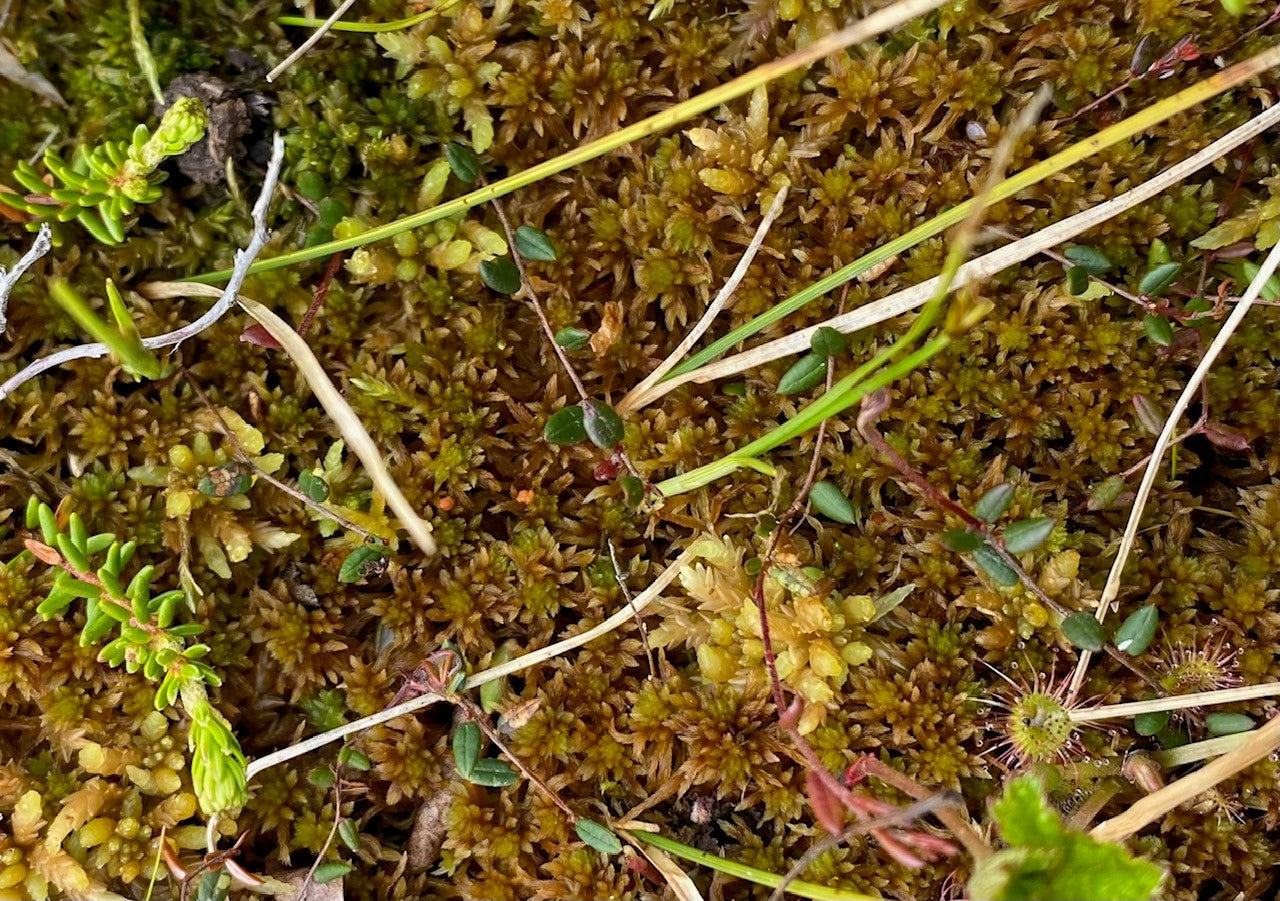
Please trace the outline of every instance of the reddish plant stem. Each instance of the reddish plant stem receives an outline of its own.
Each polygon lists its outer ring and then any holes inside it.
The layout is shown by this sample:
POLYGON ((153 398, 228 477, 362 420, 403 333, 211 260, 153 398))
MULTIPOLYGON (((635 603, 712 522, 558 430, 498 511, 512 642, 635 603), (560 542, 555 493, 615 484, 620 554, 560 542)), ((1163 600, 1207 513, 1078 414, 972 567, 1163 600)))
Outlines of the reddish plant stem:
POLYGON ((297 330, 299 335, 305 335, 317 313, 324 304, 332 282, 341 268, 344 256, 343 252, 339 251, 330 256, 323 274, 314 294, 313 299, 302 319, 297 330))

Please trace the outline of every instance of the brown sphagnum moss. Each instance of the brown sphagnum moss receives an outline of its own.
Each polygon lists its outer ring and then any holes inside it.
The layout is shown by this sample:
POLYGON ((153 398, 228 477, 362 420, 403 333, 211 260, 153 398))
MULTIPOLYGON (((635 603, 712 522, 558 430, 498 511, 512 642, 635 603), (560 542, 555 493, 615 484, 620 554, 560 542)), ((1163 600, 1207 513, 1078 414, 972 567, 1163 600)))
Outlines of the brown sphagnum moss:
MULTIPOLYGON (((642 817, 687 846, 782 874, 820 837, 800 755, 777 722, 751 588, 774 524, 806 478, 812 435, 769 452, 776 476, 741 470, 694 492, 635 510, 603 450, 543 441, 544 423, 577 397, 529 306, 492 288, 481 267, 512 253, 493 208, 483 206, 348 252, 305 338, 373 437, 402 491, 431 527, 440 553, 429 560, 395 538, 396 522, 283 351, 239 340, 248 320, 232 314, 177 353, 259 468, 290 484, 323 485, 324 502, 390 545, 382 565, 348 582, 341 564, 363 539, 242 468, 214 417, 180 376, 132 382, 111 358, 73 362, 0 400, 0 898, 144 896, 162 842, 190 869, 206 850, 186 715, 156 712, 145 673, 108 668, 80 641, 84 612, 44 621, 36 610, 55 576, 24 549, 23 509, 32 495, 136 544, 160 583, 188 588, 180 621, 201 625, 221 686, 208 694, 251 758, 385 707, 425 655, 451 640, 475 672, 501 648, 517 656, 594 625, 626 605, 606 550, 612 540, 633 594, 693 542, 702 552, 647 613, 656 674, 632 625, 504 680, 492 719, 504 742, 580 816, 608 824, 655 796, 642 817)), ((997 483, 1016 486, 999 526, 1045 515, 1058 523, 1045 544, 1017 557, 1035 584, 1005 584, 942 542, 961 522, 930 504, 840 416, 830 423, 818 464, 857 512, 847 526, 810 507, 782 540, 764 592, 783 687, 804 701, 796 725, 834 775, 869 753, 928 788, 958 790, 978 820, 1010 769, 1039 771, 1064 810, 1116 789, 1096 818, 1112 817, 1141 797, 1139 787, 1107 781, 1125 754, 1207 737, 1202 708, 1158 726, 1128 720, 1076 730, 1059 685, 1076 659, 1059 614, 1094 610, 1136 477, 1098 506, 1090 492, 1152 451, 1133 398, 1167 411, 1277 232, 1278 159, 1267 137, 1078 240, 1107 254, 1106 280, 1136 291, 1158 238, 1184 267, 1163 294, 1174 340, 1156 341, 1133 302, 1102 289, 1073 294, 1062 264, 1035 257, 976 288, 994 310, 947 351, 896 383, 879 432, 931 484, 969 510, 997 483), (891 611, 877 605, 899 585, 913 590, 891 611)), ((1237 20, 1216 0, 983 4, 962 0, 669 130, 520 190, 503 201, 514 224, 540 228, 556 253, 526 263, 553 330, 581 329, 588 339, 566 352, 591 397, 615 402, 668 355, 728 276, 781 185, 791 193, 733 301, 701 345, 976 192, 1006 125, 1043 82, 1054 102, 1013 153, 1015 173, 1119 119, 1275 42, 1261 3, 1237 20), (1184 36, 1200 52, 1087 109, 1184 36)), ((84 295, 223 268, 246 239, 271 128, 285 136, 286 163, 265 258, 356 234, 471 191, 444 149, 455 140, 474 149, 485 178, 518 172, 829 34, 870 7, 831 0, 760 0, 653 3, 458 1, 405 30, 332 33, 271 86, 255 75, 284 58, 305 32, 273 23, 293 5, 181 3, 168 10, 142 2, 160 80, 212 71, 257 110, 225 182, 200 185, 164 165, 119 243, 99 245, 72 220, 60 226, 62 244, 12 288, 0 350, 0 381, 52 348, 84 339, 44 289, 59 276, 84 295)), ((1276 307, 1255 307, 1205 383, 1211 423, 1165 460, 1109 630, 1146 603, 1160 615, 1149 649, 1127 661, 1097 656, 1079 695, 1107 703, 1280 680, 1280 505, 1276 307)), ((357 848, 330 842, 324 862, 347 864, 347 897, 533 898, 656 897, 663 889, 621 855, 605 859, 532 783, 489 788, 460 778, 449 741, 457 726, 441 705, 352 739, 368 768, 343 764, 340 816, 358 824, 357 848), (419 808, 444 795, 438 856, 411 867, 419 808)), ((49 149, 64 157, 157 123, 123 10, 72 0, 24 6, 5 26, 5 47, 60 90, 68 106, 44 108, 18 83, 0 82, 0 174, 49 149)), ((1265 759, 1137 836, 1129 848, 1169 869, 1165 897, 1266 895, 1276 852, 1276 762, 1265 759)), ((1276 93, 1270 73, 991 207, 986 222, 1023 236, 1144 182, 1246 120, 1276 93)), ((622 444, 644 478, 658 481, 716 460, 792 416, 809 395, 779 395, 786 359, 719 383, 686 385, 627 419, 622 444)), ((247 832, 235 862, 260 876, 312 864, 333 828, 335 794, 311 778, 336 762, 331 748, 260 773, 243 808, 221 820, 222 850, 247 832)), ((959 856, 910 869, 862 834, 819 856, 800 878, 835 888, 903 897, 936 897, 970 872, 959 856)), ((325 261, 254 274, 242 290, 296 324, 312 301, 325 261)), ((916 246, 846 300, 851 310, 937 274, 948 248, 938 237, 916 246)), ((167 331, 198 316, 202 302, 127 299, 142 335, 167 331)), ((852 336, 837 376, 884 348, 907 327, 905 317, 852 336)), ((29 243, 23 214, 0 215, 0 265, 10 266, 29 243)), ((835 291, 764 332, 771 339, 835 314, 835 291)), ((417 14, 428 4, 378 0, 351 13, 373 23, 417 14)), ((685 864, 704 893, 747 894, 685 864)), ((905 797, 873 781, 857 789, 896 804, 905 797)), ((151 897, 178 898, 178 884, 160 878, 151 897)), ((1229 707, 1262 722, 1266 701, 1229 707)))

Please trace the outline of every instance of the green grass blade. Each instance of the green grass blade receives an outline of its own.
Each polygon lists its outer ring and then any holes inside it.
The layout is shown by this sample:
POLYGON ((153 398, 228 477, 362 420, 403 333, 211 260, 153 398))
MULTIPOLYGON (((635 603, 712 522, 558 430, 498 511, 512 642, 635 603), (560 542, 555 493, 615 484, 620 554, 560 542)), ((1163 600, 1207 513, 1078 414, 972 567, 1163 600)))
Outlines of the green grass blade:
MULTIPOLYGON (((631 829, 627 834, 637 841, 652 846, 686 860, 746 881, 765 886, 775 888, 782 882, 782 877, 774 873, 704 852, 657 833, 631 829)), ((797 896, 818 901, 876 901, 873 897, 849 890, 836 889, 798 880, 794 880, 787 885, 786 891, 797 896)))
MULTIPOLYGON (((826 36, 787 56, 764 64, 728 82, 629 126, 556 157, 445 203, 369 230, 351 238, 333 241, 256 262, 247 270, 252 274, 328 257, 337 252, 372 243, 468 210, 612 151, 629 143, 666 130, 682 122, 749 93, 754 89, 786 74, 809 65, 841 49, 897 27, 921 14, 942 5, 945 0, 899 0, 851 26, 826 36)), ((230 268, 196 276, 191 281, 208 284, 225 282, 233 272, 230 268)))
MULTIPOLYGON (((1121 121, 1027 169, 1003 180, 991 189, 989 204, 1005 200, 1049 177, 1123 140, 1133 137, 1170 117, 1188 109, 1280 63, 1280 45, 1216 74, 1121 121)), ((904 252, 963 220, 972 210, 975 201, 969 200, 947 210, 813 284, 739 327, 691 357, 668 374, 668 378, 684 374, 710 362, 743 340, 761 331, 812 301, 895 255, 904 252)))

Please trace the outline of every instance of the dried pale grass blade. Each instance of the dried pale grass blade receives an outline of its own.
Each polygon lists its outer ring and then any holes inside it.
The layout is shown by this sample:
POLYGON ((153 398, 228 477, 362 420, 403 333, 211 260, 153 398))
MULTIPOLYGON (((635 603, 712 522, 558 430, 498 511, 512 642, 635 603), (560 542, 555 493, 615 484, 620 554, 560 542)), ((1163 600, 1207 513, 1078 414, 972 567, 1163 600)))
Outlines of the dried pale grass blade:
POLYGON ((1070 719, 1076 723, 1094 722, 1108 719, 1129 718, 1146 713, 1162 712, 1231 703, 1262 698, 1280 696, 1280 681, 1184 695, 1179 695, 1136 702, 1095 707, 1074 708, 1069 713, 1070 719))
MULTIPOLYGON (((1264 287, 1280 265, 1280 244, 1276 244, 1269 253, 1241 299, 1236 305, 1205 352, 1170 412, 1153 449, 1146 461, 1146 469, 1135 495, 1129 519, 1096 609, 1096 619, 1102 623, 1119 593, 1124 568, 1134 548, 1142 515, 1162 466, 1163 456, 1172 443, 1179 422, 1196 396, 1210 369, 1251 308, 1258 300, 1264 287)), ((1082 685, 1091 656, 1086 650, 1081 654, 1070 684, 1070 692, 1073 697, 1082 685)))
POLYGON ((769 230, 781 212, 790 186, 784 185, 776 194, 753 238, 719 293, 690 332, 657 368, 621 400, 617 405, 618 412, 625 414, 631 410, 636 399, 644 396, 676 366, 709 328, 711 324, 732 298, 758 252, 769 230))
POLYGON ((1091 831, 1090 835, 1100 841, 1124 841, 1146 826, 1158 820, 1170 811, 1273 753, 1280 745, 1280 715, 1250 734, 1249 738, 1233 750, 1217 758, 1199 770, 1141 799, 1123 813, 1100 824, 1091 831))
POLYGON ((356 0, 344 0, 328 19, 309 36, 306 41, 275 67, 265 76, 268 83, 272 82, 304 55, 336 24, 353 4, 356 0))
MULTIPOLYGON (((690 550, 686 550, 665 569, 652 584, 616 613, 595 627, 543 649, 529 653, 503 664, 470 676, 463 687, 464 692, 512 674, 581 646, 632 620, 636 613, 655 600, 695 556, 690 550)), ((328 744, 395 718, 427 707, 447 699, 429 692, 356 721, 323 733, 250 762, 246 773, 250 779, 269 768, 315 750, 328 744)), ((259 319, 270 331, 270 325, 259 319)))
MULTIPOLYGON (((1280 122, 1280 104, 1271 107, 1190 157, 1126 193, 967 263, 959 269, 952 284, 952 290, 985 278, 1048 249, 1061 244, 1157 195, 1280 122)), ((677 386, 690 382, 702 383, 730 377, 773 360, 807 351, 814 332, 823 325, 849 334, 908 312, 924 304, 936 290, 939 279, 934 278, 845 314, 657 384, 632 400, 632 409, 639 409, 658 399, 677 386)))
POLYGON ((642 843, 636 843, 641 852, 663 876, 677 901, 703 901, 705 900, 690 876, 676 864, 674 860, 661 849, 642 843))
POLYGON ((428 556, 436 554, 436 546, 429 525, 419 517, 386 468, 381 452, 348 403, 330 380, 308 344, 286 323, 266 307, 254 300, 240 296, 238 303, 278 341, 294 362, 351 449, 362 462, 375 487, 383 496, 416 545, 428 556))
POLYGON ((695 555, 686 549, 674 562, 667 566, 659 576, 642 592, 634 597, 632 604, 622 606, 617 612, 593 628, 539 650, 531 652, 506 663, 472 676, 467 680, 466 688, 471 689, 558 656, 612 631, 637 616, 673 582, 683 567, 693 560, 695 555))

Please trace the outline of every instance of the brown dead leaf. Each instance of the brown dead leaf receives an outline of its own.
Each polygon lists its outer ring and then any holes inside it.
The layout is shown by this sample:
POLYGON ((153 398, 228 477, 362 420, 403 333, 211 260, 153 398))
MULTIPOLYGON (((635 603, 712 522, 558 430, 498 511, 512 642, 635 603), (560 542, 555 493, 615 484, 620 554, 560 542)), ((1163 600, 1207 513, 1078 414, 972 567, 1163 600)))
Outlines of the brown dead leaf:
POLYGON ((16 56, 0 42, 0 77, 28 90, 60 106, 66 107, 66 102, 51 82, 42 75, 26 70, 16 56))
POLYGON ((420 871, 428 868, 436 862, 446 834, 445 818, 452 800, 452 793, 446 789, 437 792, 420 805, 415 815, 413 827, 408 841, 408 866, 410 870, 420 871))
POLYGON ((623 324, 623 307, 621 303, 616 301, 609 301, 605 305, 600 326, 590 339, 589 344, 597 356, 603 355, 616 341, 620 335, 623 324))

